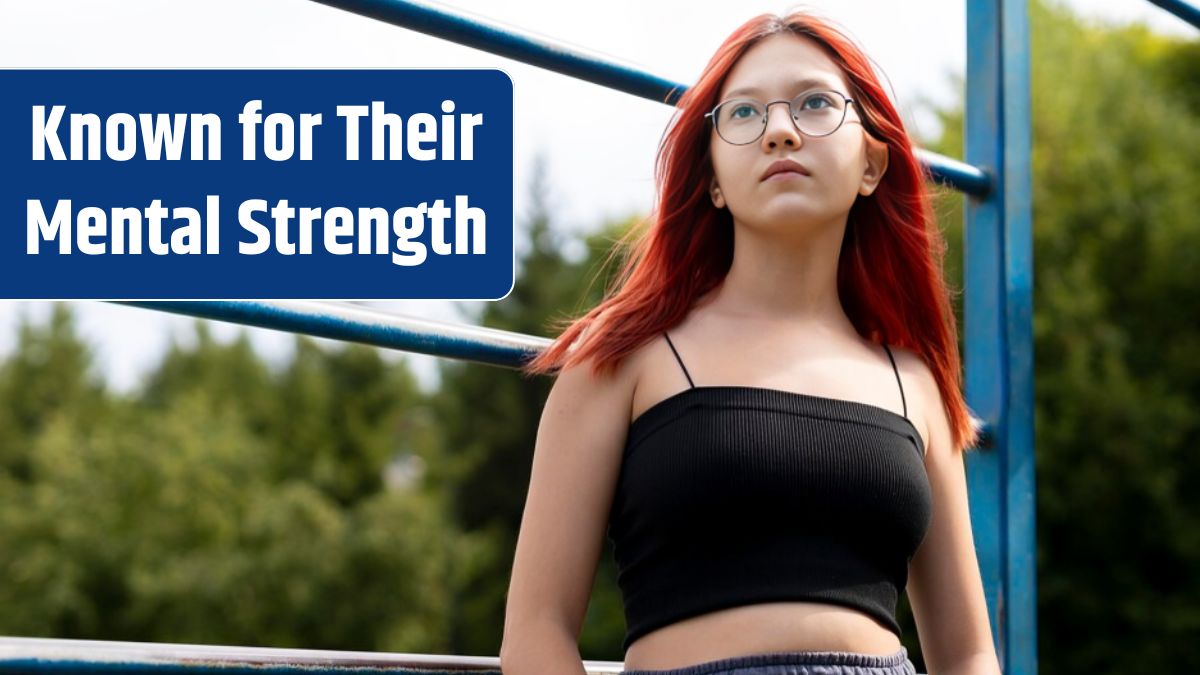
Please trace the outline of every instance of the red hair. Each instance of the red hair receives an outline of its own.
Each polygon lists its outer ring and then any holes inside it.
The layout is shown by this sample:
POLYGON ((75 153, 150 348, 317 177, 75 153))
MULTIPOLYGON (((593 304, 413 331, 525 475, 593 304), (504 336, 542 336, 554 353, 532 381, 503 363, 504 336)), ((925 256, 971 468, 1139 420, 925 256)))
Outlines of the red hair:
POLYGON ((626 233, 607 257, 609 262, 618 251, 629 251, 604 300, 581 317, 566 321, 558 338, 523 367, 525 374, 541 374, 593 359, 593 373, 614 372, 620 360, 648 340, 684 320, 696 299, 721 283, 733 263, 733 215, 712 205, 707 190, 713 175, 706 113, 716 105, 724 81, 735 64, 751 47, 768 36, 788 33, 814 40, 844 72, 868 133, 888 145, 889 163, 881 182, 870 196, 859 196, 850 210, 837 271, 838 292, 846 314, 861 335, 870 340, 908 348, 922 357, 936 380, 950 424, 954 449, 966 450, 980 441, 960 388, 962 377, 956 321, 941 266, 947 244, 936 226, 926 182, 928 178, 915 157, 909 135, 863 51, 830 23, 803 11, 780 17, 766 13, 751 19, 727 38, 707 65, 698 82, 679 99, 675 119, 661 140, 655 167, 658 203, 645 222, 626 233))

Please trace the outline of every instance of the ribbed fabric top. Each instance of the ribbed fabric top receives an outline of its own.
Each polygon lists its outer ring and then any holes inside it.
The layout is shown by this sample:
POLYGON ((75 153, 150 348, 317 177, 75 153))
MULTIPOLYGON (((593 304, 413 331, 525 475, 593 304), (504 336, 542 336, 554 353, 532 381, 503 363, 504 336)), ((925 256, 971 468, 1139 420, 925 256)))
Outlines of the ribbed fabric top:
POLYGON ((932 498, 924 464, 924 440, 906 416, 866 403, 758 387, 694 386, 653 405, 631 423, 606 533, 613 544, 626 616, 625 650, 643 634, 689 617, 734 606, 791 600, 839 604, 861 610, 900 635, 894 609, 907 580, 907 566, 924 537, 932 514, 932 498))

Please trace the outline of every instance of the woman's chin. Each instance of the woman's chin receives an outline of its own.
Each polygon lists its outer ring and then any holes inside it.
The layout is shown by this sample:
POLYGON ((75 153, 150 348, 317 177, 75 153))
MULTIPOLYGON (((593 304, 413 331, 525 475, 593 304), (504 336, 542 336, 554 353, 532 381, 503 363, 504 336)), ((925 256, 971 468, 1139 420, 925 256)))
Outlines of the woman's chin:
POLYGON ((813 208, 809 200, 801 198, 773 199, 768 208, 761 211, 753 221, 760 224, 760 229, 791 231, 798 229, 807 229, 831 222, 835 215, 827 210, 813 208))

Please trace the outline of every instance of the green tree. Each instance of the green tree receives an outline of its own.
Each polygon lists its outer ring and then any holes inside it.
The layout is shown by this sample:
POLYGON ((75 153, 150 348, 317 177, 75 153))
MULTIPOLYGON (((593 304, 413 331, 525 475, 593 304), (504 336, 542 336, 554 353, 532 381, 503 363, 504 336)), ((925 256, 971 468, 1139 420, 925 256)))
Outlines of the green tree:
MULTIPOLYGON (((0 633, 34 636, 427 652, 448 651, 448 595, 453 583, 451 560, 471 554, 471 540, 458 538, 446 517, 446 506, 420 481, 387 485, 381 477, 386 461, 420 449, 407 446, 401 432, 416 427, 418 441, 429 434, 416 423, 402 424, 409 380, 402 364, 387 364, 372 350, 357 345, 330 351, 308 346, 295 354, 317 373, 306 380, 308 397, 285 398, 297 385, 295 360, 275 376, 242 338, 220 345, 202 329, 194 348, 174 347, 149 377, 146 391, 114 400, 97 416, 94 407, 53 402, 20 439, 24 476, 0 470, 0 592, 0 633), (300 462, 281 464, 279 455, 308 438, 282 435, 278 430, 302 420, 331 455, 297 452, 300 462), (317 405, 287 405, 306 400, 324 402, 317 405)), ((65 304, 47 328, 32 327, 0 371, 10 374, 38 361, 47 344, 78 345, 65 304)), ((8 380, 0 410, 24 394, 8 380)))
POLYGON ((305 479, 343 504, 352 504, 381 490, 385 467, 395 456, 413 449, 402 432, 414 432, 418 417, 424 413, 424 396, 419 392, 414 378, 403 363, 390 363, 382 357, 379 349, 351 343, 331 352, 322 349, 310 338, 297 336, 295 354, 272 393, 275 451, 283 477, 305 479))
POLYGON ((242 329, 231 343, 222 343, 213 336, 208 321, 194 320, 193 344, 187 345, 173 339, 159 365, 150 373, 141 389, 141 402, 150 409, 164 410, 175 397, 187 392, 201 390, 209 392, 218 405, 237 409, 257 433, 266 433, 271 427, 276 408, 270 370, 254 349, 246 331, 242 329))
POLYGON ((28 479, 31 450, 30 441, 56 414, 70 413, 95 420, 105 416, 108 403, 103 384, 94 371, 92 349, 78 337, 73 316, 65 305, 55 303, 46 326, 38 326, 23 313, 17 328, 17 344, 13 355, 0 366, 0 431, 0 472, 7 472, 16 479, 28 479))

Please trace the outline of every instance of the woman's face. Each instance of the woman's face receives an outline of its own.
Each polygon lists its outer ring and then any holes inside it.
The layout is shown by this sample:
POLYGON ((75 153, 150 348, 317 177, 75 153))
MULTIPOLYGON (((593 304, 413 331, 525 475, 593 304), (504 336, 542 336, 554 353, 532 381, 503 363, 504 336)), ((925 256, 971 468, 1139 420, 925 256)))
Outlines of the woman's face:
MULTIPOLYGON (((781 103, 768 107, 766 128, 759 139, 743 146, 727 143, 710 127, 710 151, 715 175, 709 189, 715 207, 729 209, 737 223, 766 232, 804 234, 828 226, 842 226, 856 196, 873 192, 886 168, 887 145, 870 137, 863 127, 855 104, 847 104, 844 123, 831 135, 816 137, 800 134, 792 120, 789 106, 781 103), (788 173, 765 181, 764 174, 772 164, 784 158, 799 162, 808 173, 788 173)), ((763 39, 744 54, 725 79, 718 102, 747 98, 764 103, 781 100, 791 100, 801 93, 823 90, 852 96, 841 70, 814 41, 792 34, 779 34, 763 39)))

